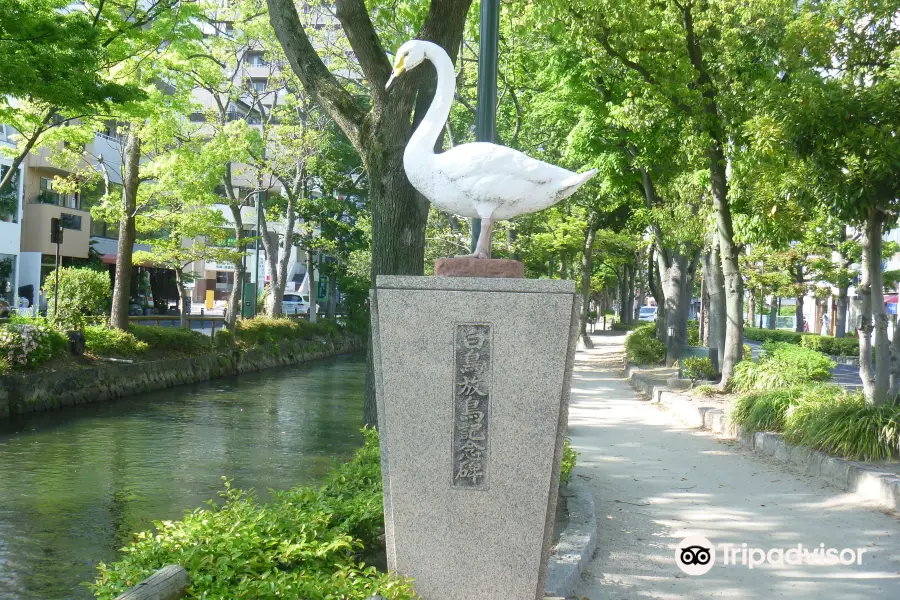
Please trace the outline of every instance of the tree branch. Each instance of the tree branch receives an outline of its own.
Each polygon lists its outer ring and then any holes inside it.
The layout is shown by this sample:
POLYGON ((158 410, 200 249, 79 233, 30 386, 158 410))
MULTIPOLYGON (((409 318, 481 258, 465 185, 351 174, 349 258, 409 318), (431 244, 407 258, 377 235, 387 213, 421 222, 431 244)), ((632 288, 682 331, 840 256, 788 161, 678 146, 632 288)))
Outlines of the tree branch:
POLYGON ((376 101, 380 102, 384 100, 385 91, 384 86, 391 73, 392 68, 380 41, 375 31, 363 0, 337 0, 335 4, 336 10, 336 16, 341 23, 365 77, 369 81, 372 94, 376 101))

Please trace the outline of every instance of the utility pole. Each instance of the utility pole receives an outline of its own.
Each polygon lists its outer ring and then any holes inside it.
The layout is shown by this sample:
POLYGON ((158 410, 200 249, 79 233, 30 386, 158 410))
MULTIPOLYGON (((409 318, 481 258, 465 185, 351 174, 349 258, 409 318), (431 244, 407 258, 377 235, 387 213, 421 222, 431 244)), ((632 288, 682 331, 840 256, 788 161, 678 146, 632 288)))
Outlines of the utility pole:
MULTIPOLYGON (((500 0, 481 0, 480 42, 476 116, 476 141, 493 143, 497 143, 496 126, 496 115, 498 68, 499 23, 500 0)), ((474 253, 480 234, 481 218, 472 218, 471 249, 474 253)))
POLYGON ((51 242, 56 244, 55 278, 54 295, 54 318, 56 318, 58 312, 59 292, 59 273, 61 264, 61 253, 60 248, 63 241, 63 226, 60 218, 51 218, 51 242))
MULTIPOLYGON (((260 243, 261 229, 261 211, 262 193, 257 191, 256 198, 256 215, 257 219, 256 228, 257 238, 256 236, 255 257, 255 269, 254 273, 255 289, 255 298, 259 298, 260 285, 259 278, 260 243)), ((254 312, 255 314, 259 314, 259 307, 257 306, 254 312)))

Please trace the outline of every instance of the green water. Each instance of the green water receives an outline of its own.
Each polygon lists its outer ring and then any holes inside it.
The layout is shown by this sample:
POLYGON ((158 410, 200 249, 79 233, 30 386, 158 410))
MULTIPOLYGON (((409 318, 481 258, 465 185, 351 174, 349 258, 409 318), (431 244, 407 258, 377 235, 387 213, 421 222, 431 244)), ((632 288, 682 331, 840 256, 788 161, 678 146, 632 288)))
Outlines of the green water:
POLYGON ((94 579, 96 562, 115 560, 117 549, 129 541, 134 531, 150 528, 153 520, 178 519, 186 510, 202 506, 222 489, 222 475, 233 479, 235 487, 267 490, 316 483, 336 460, 346 460, 362 442, 364 360, 351 356, 155 392, 117 401, 36 414, 0 426, 0 600, 51 600, 93 597, 82 583, 94 579))

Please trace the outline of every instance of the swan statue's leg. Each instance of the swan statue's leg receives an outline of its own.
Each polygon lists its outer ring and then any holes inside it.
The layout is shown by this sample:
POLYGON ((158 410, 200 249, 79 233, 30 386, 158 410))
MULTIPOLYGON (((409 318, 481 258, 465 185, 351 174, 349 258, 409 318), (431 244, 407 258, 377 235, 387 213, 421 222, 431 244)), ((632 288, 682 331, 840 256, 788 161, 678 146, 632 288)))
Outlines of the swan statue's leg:
POLYGON ((491 250, 492 224, 493 220, 492 218, 482 218, 479 238, 475 250, 472 254, 464 255, 460 255, 457 257, 486 258, 490 258, 491 250))

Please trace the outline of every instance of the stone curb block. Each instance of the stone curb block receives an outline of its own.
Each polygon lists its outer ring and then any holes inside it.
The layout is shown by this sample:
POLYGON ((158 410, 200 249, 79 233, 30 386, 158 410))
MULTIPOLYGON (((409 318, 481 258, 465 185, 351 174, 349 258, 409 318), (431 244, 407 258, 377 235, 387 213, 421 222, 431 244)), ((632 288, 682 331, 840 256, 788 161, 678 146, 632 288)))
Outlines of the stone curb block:
POLYGON ((892 473, 875 470, 866 465, 834 457, 810 448, 786 443, 780 434, 768 432, 745 433, 740 426, 729 423, 725 412, 720 409, 697 406, 688 395, 660 386, 651 386, 649 381, 629 365, 625 365, 626 378, 630 378, 634 388, 650 398, 651 402, 665 405, 677 419, 692 427, 705 429, 724 437, 736 439, 757 452, 770 456, 804 474, 819 478, 843 490, 851 492, 888 510, 900 510, 900 477, 892 473))
POLYGON ((566 598, 573 596, 583 570, 591 560, 597 544, 597 526, 595 505, 591 491, 578 477, 576 468, 568 485, 568 489, 571 495, 567 497, 569 522, 567 526, 560 536, 555 553, 549 558, 545 596, 566 598))

